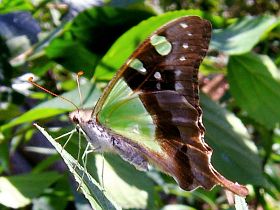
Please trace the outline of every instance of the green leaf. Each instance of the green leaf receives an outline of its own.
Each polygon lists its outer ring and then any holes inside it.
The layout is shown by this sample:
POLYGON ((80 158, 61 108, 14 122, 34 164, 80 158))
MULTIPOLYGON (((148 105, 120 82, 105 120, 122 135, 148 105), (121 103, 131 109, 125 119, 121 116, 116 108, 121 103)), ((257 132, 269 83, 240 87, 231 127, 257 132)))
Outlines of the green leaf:
POLYGON ((232 55, 245 53, 251 51, 254 46, 259 42, 262 37, 270 31, 276 26, 280 19, 278 21, 275 17, 269 16, 261 16, 257 17, 246 17, 234 24, 230 26, 226 29, 219 29, 213 31, 213 36, 211 40, 210 48, 213 48, 219 51, 232 55))
POLYGON ((47 172, 43 173, 35 173, 15 176, 7 177, 0 177, 0 203, 7 207, 14 208, 18 208, 23 207, 31 203, 31 199, 36 197, 40 195, 46 188, 59 179, 61 175, 55 172, 47 172))
POLYGON ((203 119, 206 129, 206 140, 213 149, 212 162, 216 169, 223 175, 233 181, 237 181, 241 183, 248 183, 258 185, 262 185, 264 181, 262 174, 261 164, 257 154, 257 150, 254 144, 249 139, 249 135, 245 127, 240 120, 231 113, 227 111, 211 100, 204 95, 201 95, 201 103, 204 115, 203 119))
MULTIPOLYGON (((0 121, 9 120, 14 118, 20 114, 19 106, 8 102, 4 102, 4 99, 1 103, 0 101, 1 110, 0 108, 0 121)), ((3 92, 2 93, 4 96, 3 92)), ((7 94, 9 94, 8 92, 7 94)))
POLYGON ((165 185, 161 185, 168 194, 183 198, 187 200, 191 198, 192 199, 194 199, 199 200, 208 205, 210 209, 215 209, 216 207, 216 195, 218 191, 219 193, 219 188, 215 188, 210 191, 206 191, 205 189, 201 188, 199 188, 193 191, 187 191, 183 190, 176 184, 163 184, 165 185))
POLYGON ((11 12, 20 11, 29 11, 33 9, 33 4, 32 6, 31 1, 27 0, 12 0, 14 1, 7 0, 3 0, 1 1, 0 2, 0 14, 3 14, 11 12))
POLYGON ((1 141, 0 146, 0 174, 4 173, 2 172, 6 172, 8 173, 10 169, 10 156, 9 151, 10 147, 9 143, 3 141, 4 137, 3 138, 2 133, 0 133, 0 143, 1 141))
MULTIPOLYGON (((159 27, 168 22, 176 18, 188 15, 195 15, 204 17, 208 15, 199 10, 180 10, 182 11, 169 12, 158 16, 152 17, 142 22, 136 26, 132 28, 124 34, 114 43, 106 54, 101 60, 99 64, 96 69, 94 77, 99 80, 110 80, 114 74, 116 70, 120 68, 121 66, 132 53, 140 43, 159 27)), ((209 16, 209 20, 210 19, 215 17, 209 16)))
POLYGON ((65 25, 62 35, 53 40, 46 49, 47 56, 62 65, 69 70, 75 72, 81 69, 85 72, 85 75, 89 78, 91 77, 98 62, 116 39, 129 28, 143 20, 155 14, 147 11, 136 9, 125 9, 109 7, 94 7, 83 12, 73 19, 72 23, 65 25))
POLYGON ((265 56, 261 56, 254 54, 250 53, 245 55, 230 57, 228 68, 228 78, 230 86, 230 90, 236 101, 239 106, 248 113, 248 115, 259 123, 270 129, 274 128, 275 124, 280 122, 280 75, 278 70, 269 57, 265 56))
POLYGON ((23 123, 27 123, 27 122, 31 123, 32 121, 57 115, 62 113, 66 111, 65 110, 53 109, 43 108, 45 109, 36 108, 38 109, 33 109, 29 111, 17 118, 13 120, 2 126, 1 127, 1 131, 3 131, 3 132, 7 129, 23 123))
MULTIPOLYGON (((5 131, 7 129, 12 127, 23 123, 30 122, 41 119, 58 115, 74 109, 76 108, 71 104, 58 97, 40 104, 29 111, 23 114, 17 118, 0 127, 1 131, 5 131)), ((93 108, 100 95, 100 91, 99 90, 96 86, 91 83, 84 84, 86 85, 81 86, 81 90, 84 100, 84 108, 93 108)), ((77 89, 76 89, 63 94, 62 96, 73 102, 75 104, 80 104, 79 94, 77 89)))
POLYGON ((57 39, 53 40, 49 46, 45 49, 46 54, 48 58, 53 60, 61 64, 67 69, 71 71, 76 72, 82 69, 85 72, 91 72, 93 68, 97 63, 99 57, 92 53, 88 50, 82 45, 78 42, 73 42, 73 40, 65 40, 57 38, 57 39))
POLYGON ((151 209, 154 204, 154 200, 153 195, 154 191, 153 190, 154 185, 144 172, 136 170, 136 168, 130 164, 121 159, 118 155, 105 154, 105 161, 101 155, 96 155, 96 168, 97 166, 99 180, 103 179, 102 178, 102 165, 104 160, 103 180, 104 188, 111 196, 122 208, 127 209, 133 208, 142 209, 151 209))

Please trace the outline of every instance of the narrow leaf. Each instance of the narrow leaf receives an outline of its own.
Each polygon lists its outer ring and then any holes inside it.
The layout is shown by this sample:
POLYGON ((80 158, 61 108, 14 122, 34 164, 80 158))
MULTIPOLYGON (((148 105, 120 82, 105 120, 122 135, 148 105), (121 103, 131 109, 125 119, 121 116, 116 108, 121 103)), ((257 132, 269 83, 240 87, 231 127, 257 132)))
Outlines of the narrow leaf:
POLYGON ((236 210, 249 210, 246 202, 245 198, 235 195, 234 197, 235 199, 235 206, 236 210))

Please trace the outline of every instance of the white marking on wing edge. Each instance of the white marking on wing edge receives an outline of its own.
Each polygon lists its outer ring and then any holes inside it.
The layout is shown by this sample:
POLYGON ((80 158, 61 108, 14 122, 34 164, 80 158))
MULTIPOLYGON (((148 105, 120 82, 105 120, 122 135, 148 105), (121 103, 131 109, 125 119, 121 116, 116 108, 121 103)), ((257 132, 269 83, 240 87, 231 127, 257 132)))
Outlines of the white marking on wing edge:
POLYGON ((182 84, 179 82, 175 82, 175 90, 177 91, 178 90, 182 90, 184 88, 182 84))
POLYGON ((187 28, 188 26, 188 24, 184 23, 180 23, 180 26, 183 28, 187 28))
POLYGON ((159 90, 161 90, 161 83, 159 81, 156 85, 156 88, 159 90))
POLYGON ((178 77, 182 74, 182 71, 180 70, 175 70, 175 74, 177 78, 178 77))
POLYGON ((161 80, 162 79, 161 76, 160 72, 155 72, 154 76, 157 80, 161 80))
POLYGON ((183 56, 178 59, 181 61, 185 61, 187 59, 185 58, 187 57, 183 56))
POLYGON ((146 68, 143 66, 143 64, 139 59, 135 58, 134 59, 130 59, 127 63, 127 65, 140 73, 145 75, 147 72, 146 68))
POLYGON ((188 43, 185 43, 181 46, 185 49, 187 49, 189 47, 188 43))
POLYGON ((148 71, 143 67, 139 69, 136 70, 139 71, 140 73, 144 73, 144 74, 148 71))

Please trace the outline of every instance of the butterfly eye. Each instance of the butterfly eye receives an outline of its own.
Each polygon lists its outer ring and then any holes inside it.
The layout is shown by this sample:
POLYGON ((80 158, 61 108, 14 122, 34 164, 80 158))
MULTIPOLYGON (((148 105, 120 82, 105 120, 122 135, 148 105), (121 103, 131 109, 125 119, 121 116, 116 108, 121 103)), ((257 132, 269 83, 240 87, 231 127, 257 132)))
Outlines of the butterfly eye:
POLYGON ((72 121, 77 124, 79 124, 79 119, 75 116, 73 116, 72 121))

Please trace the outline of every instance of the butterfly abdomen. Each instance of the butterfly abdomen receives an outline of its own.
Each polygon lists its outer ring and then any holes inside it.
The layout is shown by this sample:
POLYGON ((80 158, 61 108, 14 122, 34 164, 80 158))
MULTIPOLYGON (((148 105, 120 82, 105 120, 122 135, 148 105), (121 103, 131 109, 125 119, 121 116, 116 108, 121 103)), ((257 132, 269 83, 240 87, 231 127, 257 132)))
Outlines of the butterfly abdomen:
POLYGON ((135 166, 138 170, 142 170, 146 171, 148 168, 148 162, 146 158, 141 154, 139 150, 127 142, 123 140, 123 137, 113 136, 111 137, 113 145, 113 146, 117 153, 126 161, 135 166))

